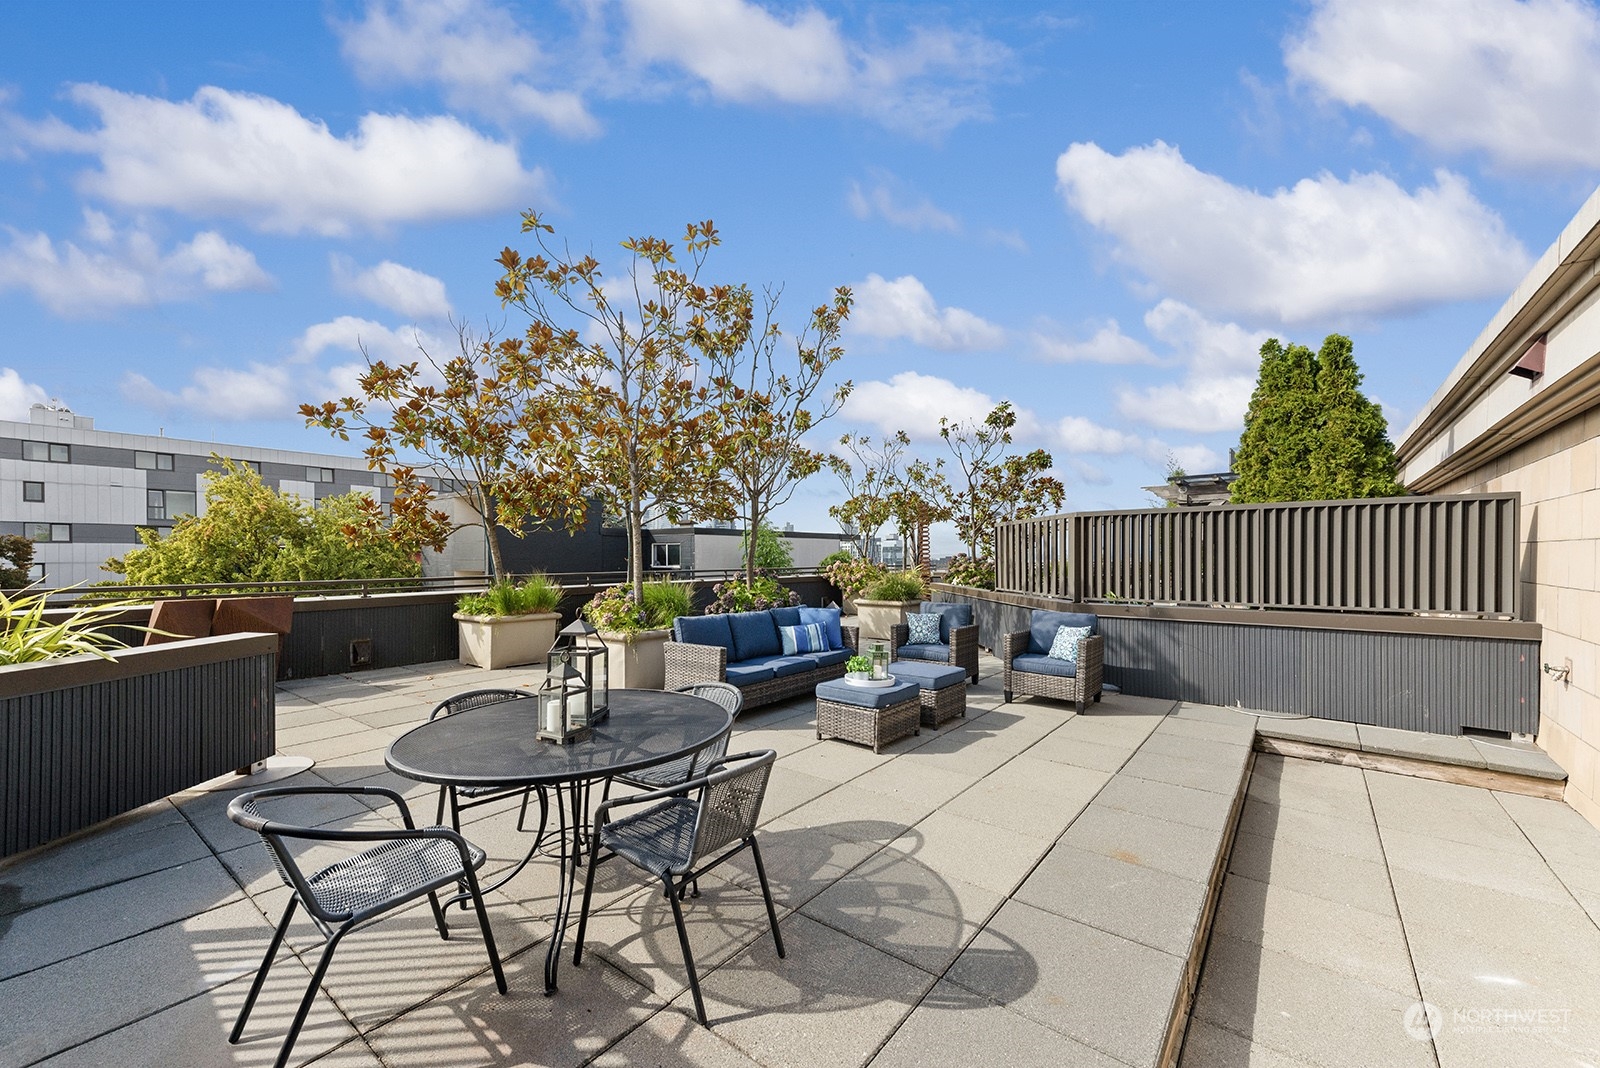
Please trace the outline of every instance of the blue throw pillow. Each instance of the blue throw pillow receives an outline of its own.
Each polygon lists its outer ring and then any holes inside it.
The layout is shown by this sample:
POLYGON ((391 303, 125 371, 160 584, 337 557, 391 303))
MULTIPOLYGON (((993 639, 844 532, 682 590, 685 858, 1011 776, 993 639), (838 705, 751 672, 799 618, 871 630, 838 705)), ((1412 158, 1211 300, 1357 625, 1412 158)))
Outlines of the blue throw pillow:
POLYGON ((841 610, 837 608, 819 608, 802 605, 799 609, 800 624, 820 624, 823 628, 829 649, 838 650, 843 648, 841 625, 841 610))
POLYGON ((908 643, 915 645, 940 643, 940 631, 941 615, 934 613, 912 614, 907 616, 907 623, 909 632, 908 643))
POLYGON ((1079 642, 1091 635, 1091 628, 1062 625, 1058 628, 1051 646, 1046 654, 1048 658, 1076 663, 1079 642))
POLYGON ((804 624, 796 626, 784 626, 779 628, 784 655, 789 656, 806 653, 827 651, 827 640, 821 624, 804 624))

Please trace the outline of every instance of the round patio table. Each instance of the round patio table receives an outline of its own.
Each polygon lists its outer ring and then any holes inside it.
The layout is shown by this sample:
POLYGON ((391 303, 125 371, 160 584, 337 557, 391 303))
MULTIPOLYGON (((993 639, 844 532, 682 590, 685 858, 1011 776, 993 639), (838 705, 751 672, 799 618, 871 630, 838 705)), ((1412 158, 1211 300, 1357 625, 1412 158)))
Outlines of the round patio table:
MULTIPOLYGON (((594 727, 591 738, 565 745, 537 740, 538 701, 527 697, 483 706, 423 723, 392 742, 384 762, 394 773, 423 782, 454 786, 553 787, 559 815, 560 872, 554 929, 545 964, 546 994, 555 993, 558 962, 583 851, 590 787, 598 781, 693 754, 730 729, 733 716, 713 702, 686 694, 665 691, 620 689, 609 692, 609 717, 594 727)), ((544 839, 543 821, 527 857, 495 886, 503 885, 529 862, 544 839)))

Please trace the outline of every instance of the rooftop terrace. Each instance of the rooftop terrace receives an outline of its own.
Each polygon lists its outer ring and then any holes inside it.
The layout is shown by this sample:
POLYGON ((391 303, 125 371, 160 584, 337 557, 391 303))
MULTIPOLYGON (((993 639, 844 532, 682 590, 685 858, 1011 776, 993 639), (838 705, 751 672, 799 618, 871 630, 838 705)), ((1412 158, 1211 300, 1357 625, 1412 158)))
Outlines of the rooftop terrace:
MULTIPOLYGON (((802 699, 740 716, 732 748, 778 750, 761 836, 789 954, 775 957, 751 868, 720 869, 686 910, 713 1029, 695 1024, 667 904, 616 864, 601 869, 583 967, 564 964, 559 994, 543 996, 541 971, 554 893, 554 861, 537 862, 489 901, 512 991, 497 995, 471 919, 452 912, 452 940, 439 942, 424 906, 353 935, 338 953, 294 1059, 332 1066, 471 1065, 1151 1065, 1166 1051, 1188 1065, 1595 1065, 1600 1046, 1600 833, 1558 801, 1256 751, 1257 717, 1222 708, 1112 695, 1079 717, 1068 705, 1032 699, 1001 706, 997 662, 986 660, 965 719, 892 745, 882 753, 813 737, 814 704, 802 699), (1191 1016, 1182 995, 1192 968, 1202 969, 1191 1016)), ((303 957, 280 957, 240 1046, 224 1040, 287 896, 257 839, 226 820, 230 790, 189 791, 0 866, 0 1065, 270 1064, 308 975, 303 957)), ((443 663, 286 683, 278 691, 279 752, 317 762, 289 782, 386 785, 404 790, 424 821, 432 817, 434 790, 387 773, 382 752, 444 695, 486 684, 538 685, 539 670, 484 671, 443 663)), ((504 807, 470 811, 463 831, 503 866, 527 848, 504 807)), ((349 802, 306 812, 318 823, 364 826, 382 817, 349 802)), ((303 922, 290 935, 298 954, 314 955, 316 938, 303 922)))

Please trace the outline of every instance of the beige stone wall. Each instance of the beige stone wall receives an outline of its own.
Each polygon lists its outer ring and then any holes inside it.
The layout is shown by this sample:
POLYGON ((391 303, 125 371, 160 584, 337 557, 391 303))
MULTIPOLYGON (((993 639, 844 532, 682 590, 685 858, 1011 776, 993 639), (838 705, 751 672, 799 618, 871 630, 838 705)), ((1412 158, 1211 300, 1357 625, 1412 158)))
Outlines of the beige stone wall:
POLYGON ((1520 492, 1520 521, 1523 549, 1521 588, 1525 616, 1543 624, 1542 663, 1557 665, 1572 660, 1571 680, 1566 685, 1541 675, 1539 745, 1569 773, 1566 802, 1600 827, 1600 469, 1600 408, 1574 418, 1479 469, 1439 489, 1437 493, 1520 492))

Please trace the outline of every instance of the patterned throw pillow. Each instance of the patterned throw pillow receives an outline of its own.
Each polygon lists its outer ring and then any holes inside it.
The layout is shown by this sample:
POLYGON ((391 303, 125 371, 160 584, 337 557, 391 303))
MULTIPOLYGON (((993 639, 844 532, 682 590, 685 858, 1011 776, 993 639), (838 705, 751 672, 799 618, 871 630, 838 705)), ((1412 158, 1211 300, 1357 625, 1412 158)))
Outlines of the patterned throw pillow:
POLYGON ((940 615, 936 613, 928 614, 911 614, 906 617, 909 631, 908 644, 938 644, 940 640, 940 615))
POLYGON ((1047 653, 1048 657, 1072 663, 1076 663, 1078 643, 1091 635, 1091 627, 1075 627, 1063 625, 1058 628, 1050 649, 1047 653))
POLYGON ((798 653, 820 652, 828 649, 827 638, 820 623, 781 627, 779 631, 784 655, 794 655, 798 653))

